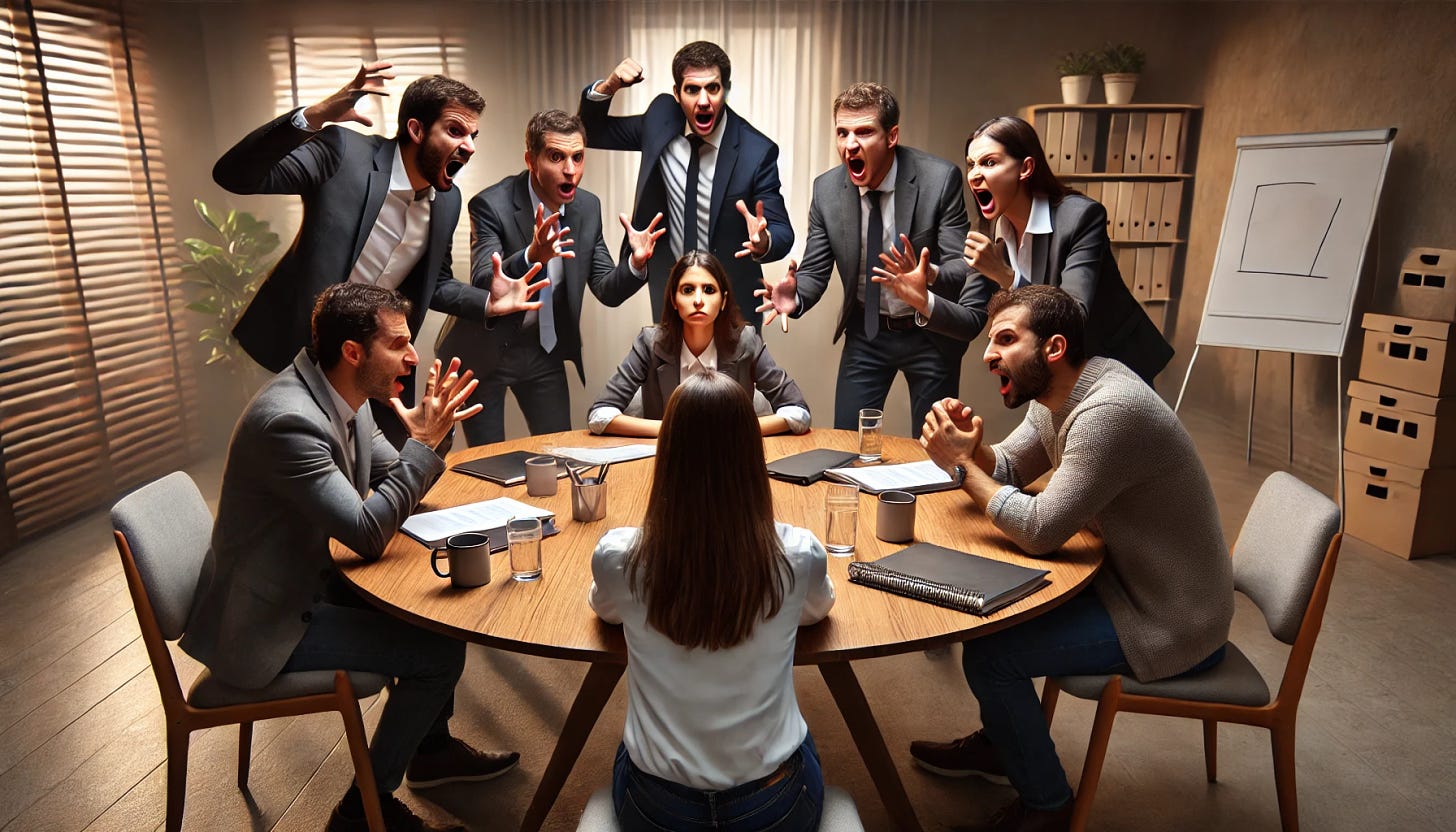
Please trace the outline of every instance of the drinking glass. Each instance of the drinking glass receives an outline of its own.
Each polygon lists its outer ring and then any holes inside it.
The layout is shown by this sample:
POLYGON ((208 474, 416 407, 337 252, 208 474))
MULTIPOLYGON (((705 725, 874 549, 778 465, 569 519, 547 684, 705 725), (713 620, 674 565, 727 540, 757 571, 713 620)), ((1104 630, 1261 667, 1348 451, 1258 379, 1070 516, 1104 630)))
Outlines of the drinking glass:
POLYGON ((513 580, 523 582, 534 581, 540 578, 542 574, 541 544, 542 532, 540 519, 535 517, 516 517, 507 522, 507 539, 509 546, 509 557, 513 580))
POLYGON ((873 463, 881 461, 883 411, 875 408, 865 408, 859 410, 859 461, 863 463, 873 463))
POLYGON ((859 500, 859 491, 857 486, 848 484, 829 484, 826 496, 826 532, 824 541, 827 552, 836 556, 845 557, 853 555, 855 549, 859 500))

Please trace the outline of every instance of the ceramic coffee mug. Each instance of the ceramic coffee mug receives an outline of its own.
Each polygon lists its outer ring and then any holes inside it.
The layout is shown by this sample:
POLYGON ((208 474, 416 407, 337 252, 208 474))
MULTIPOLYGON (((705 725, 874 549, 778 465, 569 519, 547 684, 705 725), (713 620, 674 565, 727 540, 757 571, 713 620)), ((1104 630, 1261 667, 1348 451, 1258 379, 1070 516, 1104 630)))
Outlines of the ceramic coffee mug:
POLYGON ((432 568, 438 576, 449 579, 455 588, 471 588, 489 584, 491 577, 489 535, 478 532, 468 532, 449 536, 444 546, 432 550, 431 561, 432 568), (440 571, 439 560, 443 552, 447 556, 449 572, 440 571))
POLYGON ((884 491, 879 496, 876 525, 876 535, 880 540, 896 543, 911 542, 914 538, 916 503, 916 495, 902 491, 884 491))

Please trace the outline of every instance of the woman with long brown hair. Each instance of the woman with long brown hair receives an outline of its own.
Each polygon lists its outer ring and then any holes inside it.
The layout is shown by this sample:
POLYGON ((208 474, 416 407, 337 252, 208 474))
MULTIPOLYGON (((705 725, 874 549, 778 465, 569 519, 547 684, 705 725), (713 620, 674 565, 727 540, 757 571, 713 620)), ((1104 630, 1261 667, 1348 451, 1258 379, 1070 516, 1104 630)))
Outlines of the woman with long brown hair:
POLYGON ((967 180, 981 216, 991 224, 991 236, 972 230, 967 235, 964 256, 971 269, 1005 289, 1031 284, 1059 286, 1079 302, 1087 316, 1086 345, 1089 354, 1113 358, 1128 366, 1150 384, 1174 352, 1125 285, 1112 252, 1106 228, 1107 214, 1103 205, 1064 186, 1050 169, 1035 129, 1020 117, 1004 116, 986 121, 969 136, 966 150, 967 180))
POLYGON ((656 437, 668 398, 681 380, 696 371, 713 370, 729 375, 751 395, 754 389, 761 391, 774 413, 758 418, 762 435, 786 432, 803 433, 809 429, 811 419, 808 406, 794 381, 774 362, 758 333, 744 324, 725 269, 715 256, 705 251, 691 251, 677 260, 669 274, 660 324, 642 329, 632 348, 589 411, 588 424, 592 432, 656 437), (625 413, 639 389, 641 393, 642 416, 632 416, 625 413))
POLYGON ((813 830, 818 827, 824 784, 815 746, 797 706, 792 671, 797 627, 822 620, 835 600, 824 548, 810 531, 775 522, 761 439, 749 396, 736 381, 720 373, 700 373, 679 384, 668 402, 658 440, 653 482, 642 528, 617 528, 603 535, 593 555, 590 605, 604 621, 623 625, 630 662, 627 719, 613 777, 614 804, 623 830, 813 830))

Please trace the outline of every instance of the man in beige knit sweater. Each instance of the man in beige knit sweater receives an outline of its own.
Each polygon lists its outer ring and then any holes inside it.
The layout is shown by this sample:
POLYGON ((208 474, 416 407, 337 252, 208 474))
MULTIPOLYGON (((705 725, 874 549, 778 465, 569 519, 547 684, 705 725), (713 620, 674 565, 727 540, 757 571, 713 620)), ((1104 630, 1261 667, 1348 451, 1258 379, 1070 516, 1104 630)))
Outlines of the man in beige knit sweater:
POLYGON ((1075 300, 1057 287, 1034 285, 997 293, 990 303, 986 365, 1000 380, 1000 392, 1008 408, 1030 402, 1024 421, 999 445, 982 444, 982 421, 967 404, 950 398, 937 403, 927 415, 921 441, 935 462, 962 475, 963 489, 1003 533, 1032 556, 1053 556, 1076 531, 1089 526, 1105 541, 1106 559, 1091 588, 1044 616, 963 645, 963 671, 980 707, 983 729, 948 743, 914 742, 910 753, 919 766, 950 777, 974 774, 1016 787, 1019 797, 987 823, 964 828, 978 830, 1067 830, 1073 796, 1046 725, 1032 680, 1040 676, 1122 673, 1147 681, 1205 669, 1221 661, 1233 610, 1232 572, 1212 489, 1190 437, 1160 397, 1124 365, 1107 358, 1084 358, 1084 316, 1075 300), (1020 490, 1050 470, 1050 481, 1039 495, 1020 490))

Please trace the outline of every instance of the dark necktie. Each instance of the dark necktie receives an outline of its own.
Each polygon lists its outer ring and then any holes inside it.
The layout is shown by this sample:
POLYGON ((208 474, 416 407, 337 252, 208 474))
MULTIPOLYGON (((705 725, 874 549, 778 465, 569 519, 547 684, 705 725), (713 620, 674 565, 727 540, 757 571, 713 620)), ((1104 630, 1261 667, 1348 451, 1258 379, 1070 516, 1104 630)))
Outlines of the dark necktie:
POLYGON ((695 133, 687 136, 690 148, 686 177, 683 223, 683 238, 682 255, 698 249, 698 192, 701 151, 706 142, 702 137, 695 133))
POLYGON ((879 332, 881 285, 873 280, 873 269, 880 265, 879 257, 882 251, 883 227, 881 204, 882 191, 870 190, 866 194, 869 200, 869 215, 865 238, 865 272, 864 331, 867 339, 874 339, 879 332))

